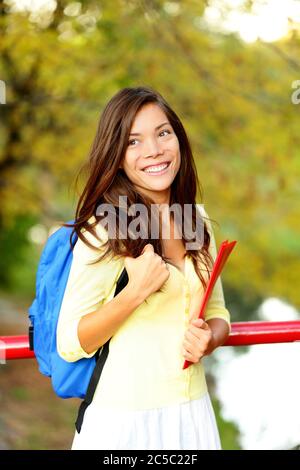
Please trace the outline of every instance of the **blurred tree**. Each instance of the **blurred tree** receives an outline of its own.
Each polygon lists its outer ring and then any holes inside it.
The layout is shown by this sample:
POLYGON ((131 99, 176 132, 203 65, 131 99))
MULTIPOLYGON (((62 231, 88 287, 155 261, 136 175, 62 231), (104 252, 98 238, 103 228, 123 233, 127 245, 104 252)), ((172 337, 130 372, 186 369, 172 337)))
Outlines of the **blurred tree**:
MULTIPOLYGON (((225 294, 236 313, 236 319, 250 319, 261 299, 270 296, 278 296, 299 307, 300 295, 297 287, 300 244, 298 214, 300 160, 299 156, 298 107, 291 103, 291 84, 298 76, 299 35, 296 30, 275 44, 256 43, 246 44, 233 35, 212 32, 204 22, 203 14, 208 2, 191 0, 166 2, 162 0, 100 2, 90 0, 78 2, 58 1, 55 10, 37 13, 16 11, 11 6, 14 2, 0 2, 0 63, 1 77, 7 85, 7 104, 0 106, 0 230, 9 233, 20 216, 37 218, 48 227, 59 220, 72 216, 76 200, 70 194, 70 185, 87 154, 95 132, 98 117, 109 98, 121 87, 142 84, 153 86, 163 94, 182 118, 190 136, 201 182, 204 188, 204 201, 208 214, 220 224, 214 224, 217 243, 224 239, 237 239, 238 243, 223 276, 225 294)), ((251 9, 253 2, 245 2, 246 8, 251 9)))
POLYGON ((241 449, 239 441, 239 430, 235 423, 228 421, 223 418, 219 401, 215 398, 213 398, 212 402, 214 409, 216 417, 217 425, 219 430, 222 450, 239 450, 241 449))
MULTIPOLYGON (((235 34, 222 34, 211 30, 203 19, 204 11, 211 2, 202 0, 167 1, 161 0, 101 0, 48 2, 53 10, 17 11, 14 0, 0 1, 0 79, 5 81, 7 90, 7 105, 0 105, 0 279, 2 288, 32 294, 36 267, 41 245, 32 245, 28 237, 28 230, 39 221, 48 228, 55 223, 72 217, 77 198, 70 191, 74 178, 85 159, 93 139, 99 115, 106 103, 116 91, 125 86, 149 85, 161 92, 182 119, 190 137, 201 183, 204 188, 204 202, 208 213, 217 223, 213 224, 217 241, 237 239, 238 243, 222 277, 226 302, 234 321, 255 319, 257 306, 268 296, 278 296, 299 307, 300 301, 298 282, 300 243, 298 214, 300 161, 299 148, 299 106, 291 104, 292 82, 300 78, 299 55, 299 29, 291 22, 290 35, 275 43, 244 43, 235 34)), ((218 403, 214 401, 224 449, 238 448, 238 431, 233 424, 222 420, 218 403)), ((250 11, 256 1, 245 1, 244 7, 250 11)))

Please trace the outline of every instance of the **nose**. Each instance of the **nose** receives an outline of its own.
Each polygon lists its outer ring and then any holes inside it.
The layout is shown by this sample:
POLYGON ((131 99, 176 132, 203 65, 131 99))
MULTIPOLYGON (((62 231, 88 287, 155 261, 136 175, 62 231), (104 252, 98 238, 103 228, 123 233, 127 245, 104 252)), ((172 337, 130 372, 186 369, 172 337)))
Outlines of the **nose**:
POLYGON ((144 155, 144 157, 155 157, 161 153, 160 147, 158 142, 156 138, 154 136, 153 138, 149 138, 145 143, 143 151, 144 155))

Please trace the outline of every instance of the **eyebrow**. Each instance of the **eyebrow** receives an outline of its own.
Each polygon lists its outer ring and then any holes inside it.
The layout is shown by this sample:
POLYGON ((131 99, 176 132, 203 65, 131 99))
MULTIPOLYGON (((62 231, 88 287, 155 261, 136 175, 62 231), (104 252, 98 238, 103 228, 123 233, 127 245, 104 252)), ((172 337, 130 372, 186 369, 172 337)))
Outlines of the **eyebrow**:
MULTIPOLYGON (((163 123, 156 127, 155 130, 157 130, 163 126, 167 124, 171 125, 170 124, 169 122, 163 122, 163 123)), ((131 133, 128 135, 133 136, 137 136, 142 134, 139 133, 131 133)))

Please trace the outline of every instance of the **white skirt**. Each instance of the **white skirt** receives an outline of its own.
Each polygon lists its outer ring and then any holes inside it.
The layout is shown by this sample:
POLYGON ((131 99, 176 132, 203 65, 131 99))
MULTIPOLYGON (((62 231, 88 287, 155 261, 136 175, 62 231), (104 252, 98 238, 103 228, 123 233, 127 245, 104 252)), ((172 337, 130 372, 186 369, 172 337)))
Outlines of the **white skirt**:
POLYGON ((131 411, 125 411, 101 409, 94 407, 92 403, 86 410, 80 434, 76 430, 71 450, 204 450, 221 450, 221 445, 214 412, 209 395, 207 392, 202 398, 176 405, 145 410, 131 411))

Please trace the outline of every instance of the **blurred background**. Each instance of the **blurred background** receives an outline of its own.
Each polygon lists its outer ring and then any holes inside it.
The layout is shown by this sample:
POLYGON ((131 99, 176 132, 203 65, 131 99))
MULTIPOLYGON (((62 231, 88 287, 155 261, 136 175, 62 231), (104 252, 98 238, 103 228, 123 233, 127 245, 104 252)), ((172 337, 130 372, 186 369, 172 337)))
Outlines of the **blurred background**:
MULTIPOLYGON (((139 1, 112 0, 84 1, 9 0, 0 2, 0 133, 0 335, 27 334, 27 310, 34 297, 37 264, 46 239, 58 223, 73 218, 79 192, 74 185, 75 177, 86 158, 94 136, 99 115, 107 102, 120 88, 127 86, 150 85, 161 93, 180 116, 190 137, 200 180, 204 190, 203 202, 210 217, 217 222, 213 224, 217 244, 226 239, 239 241, 222 276, 225 299, 234 321, 299 319, 300 295, 299 283, 300 249, 299 201, 300 195, 300 2, 296 0, 193 0, 174 1, 153 0, 139 1)), ((290 449, 300 444, 300 414, 299 343, 255 346, 244 348, 222 347, 206 360, 207 375, 224 449, 290 449)), ((72 441, 78 400, 63 400, 55 396, 48 379, 38 372, 36 360, 14 360, 0 366, 0 449, 69 449, 72 441)))

